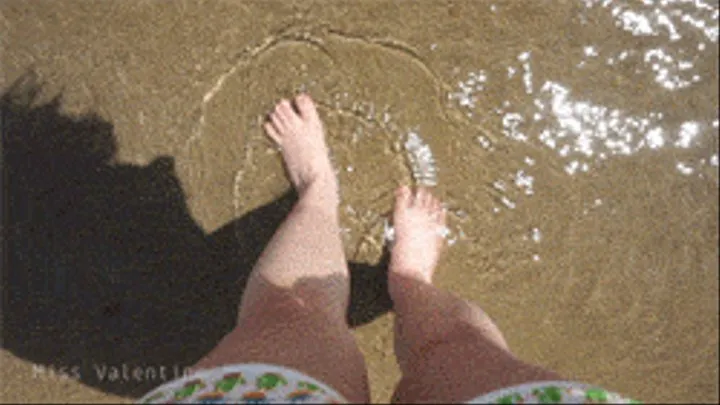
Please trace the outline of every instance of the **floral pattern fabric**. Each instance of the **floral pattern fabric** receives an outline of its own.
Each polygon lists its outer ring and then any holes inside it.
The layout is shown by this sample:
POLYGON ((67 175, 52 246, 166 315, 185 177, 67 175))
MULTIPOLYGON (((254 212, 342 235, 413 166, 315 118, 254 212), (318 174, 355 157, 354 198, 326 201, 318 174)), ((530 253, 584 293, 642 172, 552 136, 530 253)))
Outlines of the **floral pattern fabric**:
POLYGON ((315 403, 338 404, 347 402, 339 393, 317 380, 297 371, 283 367, 264 364, 239 364, 200 371, 196 373, 160 386, 143 397, 138 403, 192 403, 213 404, 236 403, 246 404, 303 403, 315 403))
POLYGON ((638 404, 638 402, 601 388, 580 383, 567 381, 548 381, 542 382, 528 383, 495 391, 475 398, 467 402, 471 404, 477 403, 490 404, 592 404, 603 403, 638 404))
MULTIPOLYGON (((340 394, 323 383, 298 371, 279 366, 264 364, 239 364, 200 371, 196 373, 160 386, 143 397, 138 403, 190 403, 213 404, 236 403, 244 404, 307 403, 339 404, 348 402, 340 394)), ((548 381, 524 384, 499 390, 474 398, 466 403, 520 404, 537 403, 541 404, 584 403, 639 403, 604 389, 580 383, 565 381, 548 381)))

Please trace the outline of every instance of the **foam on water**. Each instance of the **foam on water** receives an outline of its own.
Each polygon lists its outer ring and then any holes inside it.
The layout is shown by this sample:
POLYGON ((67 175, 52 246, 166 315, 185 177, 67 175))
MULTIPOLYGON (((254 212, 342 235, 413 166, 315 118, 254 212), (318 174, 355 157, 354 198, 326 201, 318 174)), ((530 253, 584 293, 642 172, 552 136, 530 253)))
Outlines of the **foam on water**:
POLYGON ((459 81, 457 85, 458 87, 458 91, 448 94, 448 100, 456 100, 459 105, 473 110, 477 101, 476 93, 484 90, 485 83, 487 80, 487 74, 483 69, 476 72, 469 72, 465 81, 459 81))
POLYGON ((406 150, 412 171, 413 177, 418 185, 433 186, 437 186, 437 171, 434 158, 430 147, 424 143, 417 132, 412 131, 407 134, 407 139, 404 145, 406 150))
POLYGON ((534 181, 534 177, 528 174, 523 170, 518 170, 515 175, 515 184, 518 188, 523 189, 526 195, 534 195, 533 185, 534 181))
POLYGON ((678 162, 676 166, 677 170, 684 175, 691 175, 694 171, 694 169, 686 163, 684 162, 678 162))
POLYGON ((523 76, 523 83, 525 88, 526 94, 533 94, 533 75, 530 64, 529 59, 530 61, 530 51, 521 53, 518 57, 518 61, 522 62, 523 76))

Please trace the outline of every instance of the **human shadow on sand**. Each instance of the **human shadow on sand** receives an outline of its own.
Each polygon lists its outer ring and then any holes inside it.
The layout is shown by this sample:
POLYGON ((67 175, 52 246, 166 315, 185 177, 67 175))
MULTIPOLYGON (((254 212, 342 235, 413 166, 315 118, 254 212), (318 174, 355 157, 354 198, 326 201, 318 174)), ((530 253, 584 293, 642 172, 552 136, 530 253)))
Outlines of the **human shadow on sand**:
MULTIPOLYGON (((171 157, 159 157, 146 166, 115 163, 116 146, 112 125, 93 114, 74 117, 60 113, 60 97, 42 105, 36 102, 40 89, 36 75, 29 73, 17 80, 2 96, 3 232, 2 299, 2 348, 35 364, 33 372, 37 378, 70 377, 109 393, 136 399, 167 379, 175 378, 209 351, 233 327, 248 274, 262 250, 297 198, 292 192, 229 223, 211 235, 206 234, 191 217, 171 157), (155 370, 158 375, 136 374, 136 367, 155 370)), ((370 321, 392 308, 386 285, 387 254, 379 264, 350 263, 352 292, 347 321, 353 327, 370 321)))

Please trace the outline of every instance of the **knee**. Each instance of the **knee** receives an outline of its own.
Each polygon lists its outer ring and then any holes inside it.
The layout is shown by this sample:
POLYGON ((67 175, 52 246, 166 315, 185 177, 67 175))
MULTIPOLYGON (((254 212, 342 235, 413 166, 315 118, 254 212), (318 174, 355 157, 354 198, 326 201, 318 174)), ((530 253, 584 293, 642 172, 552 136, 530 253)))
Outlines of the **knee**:
POLYGON ((269 293, 265 294, 265 302, 269 304, 273 304, 277 301, 279 309, 297 309, 298 311, 313 312, 344 312, 347 308, 349 296, 349 279, 344 277, 333 277, 335 276, 318 279, 296 281, 290 288, 280 289, 276 288, 269 293))
POLYGON ((309 310, 302 300, 295 297, 289 294, 275 294, 252 302, 243 304, 240 308, 236 330, 240 331, 274 329, 278 327, 289 327, 300 320, 312 315, 312 311, 309 310))
POLYGON ((453 325, 453 332, 455 339, 462 340, 479 340, 488 341, 493 344, 504 350, 509 351, 507 343, 499 328, 488 314, 478 306, 470 302, 463 302, 462 308, 459 312, 456 320, 453 325))
POLYGON ((513 354, 509 351, 503 341, 499 342, 485 331, 480 329, 475 325, 464 323, 459 323, 448 330, 441 339, 427 341, 418 351, 414 353, 414 358, 409 361, 411 365, 411 374, 432 380, 453 372, 458 369, 475 368, 479 364, 491 368, 493 364, 515 358, 513 354))

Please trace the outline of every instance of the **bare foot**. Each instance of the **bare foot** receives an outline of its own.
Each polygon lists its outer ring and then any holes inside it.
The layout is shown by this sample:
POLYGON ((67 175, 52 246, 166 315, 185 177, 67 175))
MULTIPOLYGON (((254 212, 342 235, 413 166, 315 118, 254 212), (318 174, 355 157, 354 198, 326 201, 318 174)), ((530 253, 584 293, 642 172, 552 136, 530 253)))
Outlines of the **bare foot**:
POLYGON ((402 186, 396 192, 396 199, 393 217, 395 232, 395 243, 391 251, 390 275, 396 274, 408 278, 431 284, 433 275, 440 253, 443 241, 440 231, 445 225, 445 212, 439 200, 433 196, 427 189, 423 188, 418 189, 414 196, 408 187, 402 186))
POLYGON ((337 194, 338 184, 329 158, 323 125, 313 101, 307 94, 300 94, 294 101, 299 113, 295 111, 289 100, 282 99, 275 107, 264 127, 268 135, 281 149, 284 162, 291 182, 300 195, 304 194, 313 184, 317 184, 327 192, 337 194))

